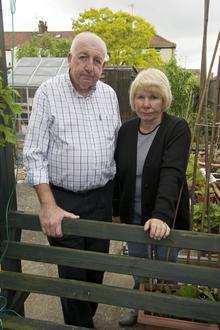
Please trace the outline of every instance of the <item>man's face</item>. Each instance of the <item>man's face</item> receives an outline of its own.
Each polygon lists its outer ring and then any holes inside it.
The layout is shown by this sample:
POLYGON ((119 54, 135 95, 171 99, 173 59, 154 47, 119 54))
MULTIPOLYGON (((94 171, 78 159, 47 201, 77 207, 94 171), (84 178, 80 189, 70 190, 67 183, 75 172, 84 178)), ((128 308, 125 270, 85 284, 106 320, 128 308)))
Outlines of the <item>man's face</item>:
POLYGON ((100 44, 93 40, 88 38, 78 42, 75 48, 74 54, 70 54, 68 58, 69 65, 70 71, 70 77, 73 84, 78 93, 82 95, 87 95, 91 89, 96 83, 101 76, 104 65, 104 52, 100 44))

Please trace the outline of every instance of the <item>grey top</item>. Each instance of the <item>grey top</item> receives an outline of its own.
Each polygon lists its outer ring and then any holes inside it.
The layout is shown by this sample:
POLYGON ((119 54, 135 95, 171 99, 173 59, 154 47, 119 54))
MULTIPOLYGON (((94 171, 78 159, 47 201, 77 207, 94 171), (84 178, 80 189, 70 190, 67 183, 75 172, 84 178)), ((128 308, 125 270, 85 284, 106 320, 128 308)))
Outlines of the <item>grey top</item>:
POLYGON ((154 130, 148 133, 144 134, 140 132, 138 132, 137 151, 137 157, 136 178, 136 185, 134 201, 134 212, 135 214, 134 219, 139 219, 138 223, 140 220, 141 222, 141 191, 142 175, 144 163, 152 143, 155 137, 159 127, 158 125, 154 130))

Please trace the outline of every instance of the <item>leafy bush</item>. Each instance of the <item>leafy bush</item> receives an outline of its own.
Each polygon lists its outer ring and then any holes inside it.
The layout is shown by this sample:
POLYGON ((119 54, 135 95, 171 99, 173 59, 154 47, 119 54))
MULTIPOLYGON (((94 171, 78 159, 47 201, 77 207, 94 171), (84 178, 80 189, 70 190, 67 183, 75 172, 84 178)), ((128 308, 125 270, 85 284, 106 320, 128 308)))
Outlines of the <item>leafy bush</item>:
MULTIPOLYGON (((200 203, 198 203, 194 205, 193 222, 193 230, 198 231, 202 231, 202 229, 206 231, 207 233, 208 229, 208 218, 206 214, 205 216, 203 225, 203 229, 202 226, 202 218, 204 206, 204 204, 200 203)), ((218 228, 218 227, 220 224, 220 204, 210 203, 209 209, 209 213, 210 229, 218 228)))
MULTIPOLYGON (((188 183, 190 184, 193 180, 194 161, 194 154, 190 154, 190 155, 187 168, 186 174, 188 183)), ((196 180, 196 185, 200 187, 203 186, 205 186, 205 179, 202 174, 197 167, 196 180)))
POLYGON ((71 41, 67 39, 63 38, 57 38, 48 33, 45 33, 41 36, 36 35, 38 34, 33 34, 31 41, 27 42, 26 42, 17 50, 16 55, 17 59, 19 59, 23 57, 38 57, 36 56, 45 57, 65 57, 68 55, 71 44, 71 41))
POLYGON ((170 82, 173 97, 173 101, 170 108, 169 112, 177 116, 184 118, 192 125, 196 116, 196 106, 199 94, 199 82, 197 76, 190 71, 185 69, 178 66, 175 58, 174 57, 164 66, 164 70, 170 82))
POLYGON ((14 101, 14 94, 18 95, 18 93, 10 87, 8 86, 4 87, 3 82, 2 76, 0 74, 0 147, 4 146, 6 142, 15 144, 16 140, 16 136, 13 129, 15 117, 19 114, 21 109, 20 105, 16 104, 14 101))
POLYGON ((218 290, 215 288, 211 288, 203 286, 188 284, 182 284, 180 288, 176 291, 175 295, 183 297, 197 298, 201 299, 205 299, 213 301, 215 301, 217 300, 217 296, 218 290))

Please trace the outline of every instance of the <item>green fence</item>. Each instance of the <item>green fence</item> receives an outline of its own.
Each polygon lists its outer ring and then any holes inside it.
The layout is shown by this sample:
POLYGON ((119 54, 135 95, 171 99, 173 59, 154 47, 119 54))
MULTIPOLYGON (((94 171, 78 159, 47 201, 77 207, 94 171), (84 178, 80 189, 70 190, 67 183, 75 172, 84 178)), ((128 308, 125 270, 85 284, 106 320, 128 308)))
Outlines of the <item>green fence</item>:
MULTIPOLYGON (((220 323, 220 302, 181 297, 153 292, 147 292, 98 284, 21 273, 13 271, 8 271, 5 267, 0 273, 0 287, 15 292, 13 301, 9 307, 18 310, 22 310, 24 302, 30 292, 73 298, 129 308, 135 308, 161 314, 171 315, 181 318, 188 318, 213 323, 220 323)), ((143 277, 150 277, 184 283, 198 284, 215 288, 220 288, 220 268, 216 267, 200 266, 188 264, 149 260, 127 256, 105 254, 96 252, 77 250, 11 241, 1 241, 1 253, 8 244, 6 258, 12 261, 25 260, 80 267, 81 268, 101 270, 118 273, 137 275, 143 277)), ((144 232, 142 226, 109 223, 81 219, 77 221, 71 221, 63 219, 63 234, 75 235, 87 237, 144 243, 156 243, 150 238, 144 232)), ((155 242, 160 245, 195 250, 220 252, 220 235, 172 230, 168 239, 155 242)), ((9 226, 11 231, 21 229, 41 231, 38 216, 30 215, 17 212, 9 214, 9 226)), ((24 321, 28 325, 28 329, 37 329, 36 321, 41 329, 43 321, 28 320, 12 317, 4 317, 3 322, 6 329, 13 321, 14 327, 9 329, 24 329, 24 321)), ((63 327, 48 323, 46 329, 64 329, 68 326, 63 327)))

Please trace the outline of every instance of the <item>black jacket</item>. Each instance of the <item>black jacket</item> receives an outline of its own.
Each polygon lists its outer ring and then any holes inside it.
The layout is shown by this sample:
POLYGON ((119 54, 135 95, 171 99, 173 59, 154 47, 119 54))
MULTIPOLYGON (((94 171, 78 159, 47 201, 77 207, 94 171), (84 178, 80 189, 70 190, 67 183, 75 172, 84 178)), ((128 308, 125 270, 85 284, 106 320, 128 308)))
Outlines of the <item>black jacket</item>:
MULTIPOLYGON (((182 184, 183 188, 176 221, 175 228, 180 229, 189 229, 189 199, 185 173, 187 165, 190 142, 190 131, 187 122, 183 119, 177 118, 164 112, 162 121, 150 148, 144 164, 142 178, 142 225, 150 218, 158 218, 164 221, 171 227, 172 227, 176 207, 182 184)), ((135 191, 136 173, 137 140, 139 123, 139 118, 134 118, 124 123, 120 128, 118 138, 115 157, 117 167, 115 193, 113 205, 113 213, 120 216, 122 222, 128 223, 132 223, 133 213, 133 204, 135 191)))

